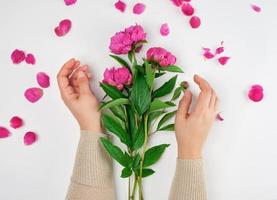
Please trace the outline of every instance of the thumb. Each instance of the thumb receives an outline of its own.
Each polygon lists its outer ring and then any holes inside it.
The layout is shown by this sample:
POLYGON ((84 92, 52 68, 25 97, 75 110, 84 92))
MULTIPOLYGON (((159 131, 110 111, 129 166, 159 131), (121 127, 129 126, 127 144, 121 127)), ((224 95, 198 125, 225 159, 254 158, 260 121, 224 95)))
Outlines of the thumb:
POLYGON ((182 116, 187 116, 188 112, 189 112, 189 108, 192 100, 192 95, 191 91, 187 89, 184 93, 184 95, 180 101, 179 103, 178 110, 179 114, 182 116))
POLYGON ((90 90, 88 77, 86 75, 83 71, 79 71, 78 74, 77 85, 78 83, 80 94, 90 94, 91 92, 90 90))

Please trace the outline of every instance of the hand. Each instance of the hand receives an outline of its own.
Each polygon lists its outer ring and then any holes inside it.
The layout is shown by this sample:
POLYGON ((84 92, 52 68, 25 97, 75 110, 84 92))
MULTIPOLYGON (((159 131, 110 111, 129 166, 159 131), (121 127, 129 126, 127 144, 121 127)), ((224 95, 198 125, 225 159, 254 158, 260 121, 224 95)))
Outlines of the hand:
POLYGON ((176 136, 178 147, 178 158, 183 159, 197 159, 201 158, 202 150, 204 144, 208 135, 208 133, 215 119, 217 113, 217 109, 219 102, 218 98, 216 94, 207 81, 195 74, 194 78, 194 82, 198 84, 201 91, 199 95, 194 110, 193 108, 189 114, 189 111, 192 99, 192 94, 190 90, 186 90, 183 97, 180 101, 175 120, 175 128, 176 136))
POLYGON ((78 122, 81 130, 87 130, 95 132, 102 132, 101 121, 100 122, 101 114, 98 110, 99 103, 97 99, 90 89, 89 81, 91 77, 89 70, 87 65, 80 66, 80 62, 74 59, 71 59, 65 63, 61 69, 57 76, 58 82, 59 87, 62 99, 66 105, 72 113, 78 122))

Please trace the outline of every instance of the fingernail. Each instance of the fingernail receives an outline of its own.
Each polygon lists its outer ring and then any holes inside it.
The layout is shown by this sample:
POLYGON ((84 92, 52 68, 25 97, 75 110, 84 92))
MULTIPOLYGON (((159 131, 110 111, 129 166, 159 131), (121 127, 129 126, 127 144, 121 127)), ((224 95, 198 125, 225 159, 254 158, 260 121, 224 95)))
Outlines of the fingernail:
POLYGON ((85 75, 83 71, 80 71, 78 75, 78 78, 82 78, 86 76, 85 75))

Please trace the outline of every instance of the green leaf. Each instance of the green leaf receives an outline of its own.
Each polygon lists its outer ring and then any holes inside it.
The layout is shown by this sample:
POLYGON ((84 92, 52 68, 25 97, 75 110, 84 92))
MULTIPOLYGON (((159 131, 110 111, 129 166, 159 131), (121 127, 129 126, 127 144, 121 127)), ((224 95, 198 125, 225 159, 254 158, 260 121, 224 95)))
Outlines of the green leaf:
POLYGON ((120 148, 114 145, 106 138, 101 138, 100 140, 103 146, 109 155, 120 164, 125 167, 127 167, 129 163, 128 164, 128 160, 127 158, 125 154, 124 156, 124 154, 120 148))
POLYGON ((142 171, 142 177, 146 177, 151 175, 155 173, 155 171, 149 168, 144 168, 142 171))
POLYGON ((141 162, 141 157, 139 153, 138 152, 134 158, 132 167, 134 168, 132 169, 136 169, 139 168, 140 160, 141 162))
POLYGON ((155 146, 147 150, 145 153, 143 166, 146 167, 150 166, 157 162, 160 158, 164 152, 165 150, 169 145, 170 144, 160 144, 162 145, 155 146))
POLYGON ((125 121, 125 113, 122 107, 123 106, 112 106, 114 107, 110 107, 111 112, 116 116, 123 121, 125 121))
POLYGON ((157 130, 159 131, 175 131, 175 127, 174 123, 172 124, 170 124, 160 128, 160 129, 157 130))
POLYGON ((165 67, 160 67, 160 70, 165 71, 173 72, 180 73, 184 73, 182 69, 180 67, 172 65, 165 67))
POLYGON ((131 105, 127 105, 126 108, 128 120, 127 119, 130 134, 131 136, 132 141, 133 141, 135 137, 135 133, 137 129, 135 119, 135 114, 133 110, 131 105))
POLYGON ((159 73, 155 73, 155 78, 161 77, 163 75, 167 73, 163 72, 157 72, 159 73))
POLYGON ((102 120, 105 128, 109 130, 111 132, 115 134, 119 138, 121 142, 125 144, 129 147, 131 146, 131 142, 130 137, 127 133, 125 129, 121 126, 120 122, 114 117, 106 113, 102 113, 102 120))
POLYGON ((130 66, 129 65, 125 60, 118 56, 114 55, 110 55, 110 57, 114 58, 119 64, 130 69, 130 66))
POLYGON ((141 116, 146 112, 149 107, 151 100, 151 96, 149 88, 145 79, 144 75, 138 71, 137 74, 136 78, 134 81, 131 93, 131 100, 134 110, 141 116))
POLYGON ((124 94, 113 86, 103 83, 100 83, 100 87, 102 87, 102 88, 108 96, 109 96, 113 99, 123 98, 127 98, 124 94))
POLYGON ((155 75, 153 70, 151 64, 146 61, 145 62, 145 66, 146 76, 146 80, 149 87, 150 88, 152 87, 155 75))
POLYGON ((177 87, 174 92, 173 97, 172 95, 171 101, 176 100, 178 97, 179 99, 179 95, 180 96, 183 89, 182 87, 177 87))
POLYGON ((138 129, 136 130, 135 135, 134 141, 132 149, 135 150, 136 150, 142 147, 144 143, 145 137, 144 128, 143 123, 140 123, 140 125, 138 129))
POLYGON ((165 111, 161 110, 157 111, 155 111, 150 113, 148 117, 148 127, 150 127, 152 122, 161 115, 165 113, 165 111))
POLYGON ((132 174, 132 170, 129 168, 123 168, 123 170, 121 172, 121 178, 126 178, 131 176, 132 174))
POLYGON ((109 108, 121 105, 124 105, 129 104, 129 100, 125 98, 117 98, 119 99, 115 99, 105 103, 100 106, 99 110, 103 110, 109 108))
POLYGON ((177 75, 175 75, 175 76, 170 79, 170 80, 166 82, 159 88, 153 92, 153 98, 161 97, 166 95, 170 93, 174 88, 176 83, 177 77, 177 75))
POLYGON ((171 111, 173 112, 170 112, 164 115, 160 121, 159 122, 157 128, 158 131, 162 125, 170 119, 176 114, 176 111, 171 111))
POLYGON ((156 99, 151 103, 150 107, 149 112, 151 112, 161 109, 163 109, 173 106, 175 106, 175 104, 173 105, 172 102, 162 102, 161 100, 157 99, 156 99))

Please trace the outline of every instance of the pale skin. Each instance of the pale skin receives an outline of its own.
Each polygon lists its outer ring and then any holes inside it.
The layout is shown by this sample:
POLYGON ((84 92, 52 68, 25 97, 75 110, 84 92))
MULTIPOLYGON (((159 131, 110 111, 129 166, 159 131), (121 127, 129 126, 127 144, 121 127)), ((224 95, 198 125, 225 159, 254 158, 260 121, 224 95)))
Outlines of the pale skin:
MULTIPOLYGON (((199 86, 200 90, 196 104, 193 109, 191 107, 192 95, 191 91, 187 89, 179 103, 178 109, 176 114, 175 123, 175 130, 178 147, 178 159, 200 159, 202 156, 202 150, 210 129, 215 119, 219 102, 218 98, 215 92, 208 82, 198 75, 194 75, 194 82, 199 86)), ((81 130, 86 130, 99 133, 103 132, 101 125, 101 114, 98 110, 99 102, 91 90, 89 83, 91 76, 87 65, 80 65, 80 61, 76 60, 72 58, 64 64, 57 76, 61 96, 64 102, 78 122, 81 130)))

